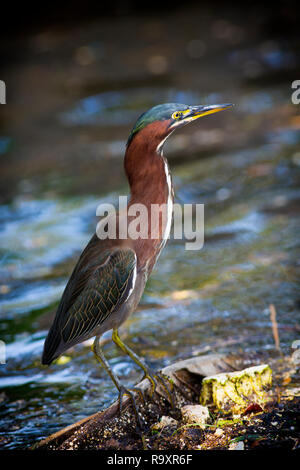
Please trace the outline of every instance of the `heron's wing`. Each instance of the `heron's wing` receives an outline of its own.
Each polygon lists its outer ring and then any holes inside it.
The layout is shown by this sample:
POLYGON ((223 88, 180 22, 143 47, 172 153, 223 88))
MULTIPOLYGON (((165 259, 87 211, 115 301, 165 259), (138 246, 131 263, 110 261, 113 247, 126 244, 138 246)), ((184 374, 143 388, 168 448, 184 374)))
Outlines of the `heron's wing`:
POLYGON ((126 300, 133 286, 136 269, 136 254, 131 248, 109 248, 98 253, 96 240, 92 240, 82 254, 67 285, 58 308, 54 322, 46 338, 42 362, 48 364, 64 350, 88 337, 93 331, 101 323, 126 300))

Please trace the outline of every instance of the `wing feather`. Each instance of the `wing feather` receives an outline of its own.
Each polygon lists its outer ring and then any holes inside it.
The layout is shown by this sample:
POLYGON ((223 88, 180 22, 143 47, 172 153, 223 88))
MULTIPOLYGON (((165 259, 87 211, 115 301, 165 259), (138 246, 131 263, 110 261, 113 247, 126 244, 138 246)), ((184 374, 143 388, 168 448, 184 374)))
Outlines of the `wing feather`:
POLYGON ((71 276, 64 292, 54 320, 45 342, 42 363, 49 364, 65 350, 74 345, 93 335, 93 330, 104 322, 112 312, 116 311, 127 298, 134 282, 136 265, 136 254, 131 248, 112 248, 102 251, 100 257, 95 248, 93 238, 82 254, 71 276))

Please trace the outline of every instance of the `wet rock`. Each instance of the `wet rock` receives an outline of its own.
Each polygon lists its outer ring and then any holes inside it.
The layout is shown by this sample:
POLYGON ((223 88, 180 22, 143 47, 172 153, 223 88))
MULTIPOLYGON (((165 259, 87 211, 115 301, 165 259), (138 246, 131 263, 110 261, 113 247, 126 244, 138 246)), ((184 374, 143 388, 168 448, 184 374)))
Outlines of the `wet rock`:
POLYGON ((8 399, 6 394, 4 393, 6 392, 1 392, 0 395, 0 405, 7 401, 7 399, 8 399))
POLYGON ((207 407, 206 406, 198 405, 185 405, 185 406, 181 408, 181 412, 183 421, 186 424, 195 424, 203 428, 204 429, 206 425, 210 418, 209 411, 207 407))
POLYGON ((24 408, 25 408, 26 404, 26 401, 24 399, 20 399, 15 401, 10 404, 11 408, 15 409, 16 410, 20 410, 24 408))

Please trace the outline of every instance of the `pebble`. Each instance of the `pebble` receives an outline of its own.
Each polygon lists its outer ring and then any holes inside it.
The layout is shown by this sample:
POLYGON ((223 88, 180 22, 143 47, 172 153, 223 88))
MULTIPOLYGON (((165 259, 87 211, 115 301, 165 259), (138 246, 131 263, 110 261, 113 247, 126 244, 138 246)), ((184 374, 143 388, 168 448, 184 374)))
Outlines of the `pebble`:
POLYGON ((172 417, 166 416, 162 416, 161 420, 153 425, 152 428, 154 430, 160 430, 166 427, 177 427, 178 422, 174 419, 172 417))
POLYGON ((244 442, 242 441, 238 441, 240 442, 234 442, 229 445, 229 450, 243 450, 245 449, 244 442))
POLYGON ((181 412, 183 421, 187 424, 196 424, 201 426, 202 425, 205 429, 205 425, 208 421, 210 417, 208 408, 206 406, 198 405, 186 405, 181 408, 181 412))

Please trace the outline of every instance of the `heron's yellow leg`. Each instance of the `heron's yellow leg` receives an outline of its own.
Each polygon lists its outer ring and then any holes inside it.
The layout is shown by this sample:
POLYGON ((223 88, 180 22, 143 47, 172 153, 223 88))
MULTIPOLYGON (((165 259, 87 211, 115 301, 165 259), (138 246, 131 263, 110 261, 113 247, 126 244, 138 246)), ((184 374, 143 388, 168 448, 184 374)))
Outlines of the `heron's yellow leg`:
POLYGON ((120 339, 117 329, 113 329, 112 339, 117 346, 126 354, 143 370, 144 374, 144 378, 146 378, 150 381, 152 389, 152 396, 157 386, 157 381, 159 381, 162 385, 166 391, 170 402, 174 407, 172 396, 170 390, 165 381, 163 377, 159 374, 152 373, 152 372, 143 360, 130 348, 120 339))
POLYGON ((92 350, 97 360, 102 366, 104 368, 111 378, 119 392, 122 386, 120 382, 113 372, 111 367, 110 366, 103 353, 102 349, 100 345, 100 337, 95 337, 95 338, 94 342, 92 346, 92 350))
POLYGON ((142 429, 142 424, 137 407, 133 392, 138 392, 136 393, 142 394, 141 390, 135 387, 131 389, 128 389, 123 386, 117 377, 113 372, 109 364, 104 355, 100 345, 100 337, 96 337, 92 346, 92 350, 97 360, 103 367, 111 378, 117 389, 119 393, 119 413, 121 414, 122 407, 122 403, 123 395, 128 395, 131 399, 137 420, 140 429, 142 429))

